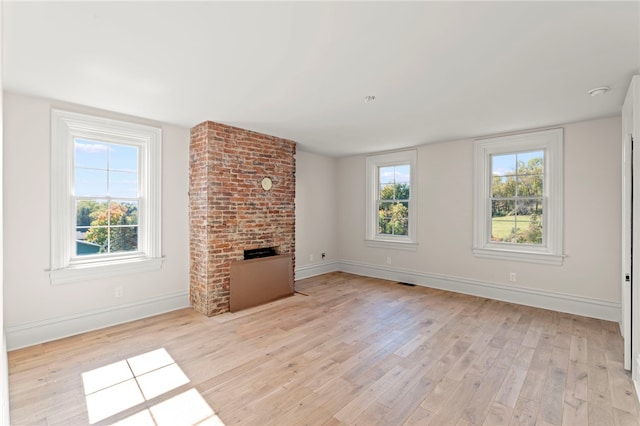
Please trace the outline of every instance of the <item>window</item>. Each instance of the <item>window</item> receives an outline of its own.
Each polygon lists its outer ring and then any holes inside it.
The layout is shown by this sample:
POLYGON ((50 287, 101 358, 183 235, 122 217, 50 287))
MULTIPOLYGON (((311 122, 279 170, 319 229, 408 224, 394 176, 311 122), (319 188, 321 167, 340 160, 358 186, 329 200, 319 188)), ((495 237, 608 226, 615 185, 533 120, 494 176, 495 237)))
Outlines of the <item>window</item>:
POLYGON ((563 136, 562 129, 544 131, 475 141, 475 187, 474 254, 478 256, 542 263, 561 264, 563 259, 562 250, 562 170, 563 136))
POLYGON ((52 110, 52 194, 51 283, 58 283, 159 269, 161 265, 160 242, 160 194, 161 130, 156 128, 57 110, 52 110))
POLYGON ((416 238, 416 195, 417 191, 416 178, 416 151, 414 150, 367 157, 367 235, 366 240, 368 245, 376 247, 386 247, 413 250, 417 249, 416 238))

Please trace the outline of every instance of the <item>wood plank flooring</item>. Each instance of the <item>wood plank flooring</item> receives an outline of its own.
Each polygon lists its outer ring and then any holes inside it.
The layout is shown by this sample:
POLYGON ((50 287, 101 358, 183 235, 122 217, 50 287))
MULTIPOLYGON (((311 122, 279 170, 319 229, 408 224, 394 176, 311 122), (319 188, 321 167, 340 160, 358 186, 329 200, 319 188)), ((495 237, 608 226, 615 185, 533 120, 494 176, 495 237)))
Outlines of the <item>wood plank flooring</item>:
POLYGON ((614 323, 421 287, 408 287, 396 283, 342 273, 333 273, 296 282, 297 289, 306 293, 240 312, 208 318, 186 309, 19 350, 9 352, 11 417, 15 425, 80 424, 171 424, 284 425, 639 425, 640 409, 629 375, 622 367, 622 340, 614 323))

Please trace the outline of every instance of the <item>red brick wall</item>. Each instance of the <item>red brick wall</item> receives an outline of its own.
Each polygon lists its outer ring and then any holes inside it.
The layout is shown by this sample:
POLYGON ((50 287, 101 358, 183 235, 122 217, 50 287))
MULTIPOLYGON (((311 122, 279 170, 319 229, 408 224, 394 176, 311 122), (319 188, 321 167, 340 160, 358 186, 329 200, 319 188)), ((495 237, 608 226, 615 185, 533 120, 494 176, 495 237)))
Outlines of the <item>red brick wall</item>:
POLYGON ((204 122, 191 129, 190 156, 190 297, 193 308, 209 317, 229 311, 229 287, 230 261, 243 259, 243 250, 264 247, 277 247, 280 254, 295 254, 295 142, 213 122, 204 122), (261 186, 263 177, 270 177, 274 183, 271 191, 264 191, 261 186))

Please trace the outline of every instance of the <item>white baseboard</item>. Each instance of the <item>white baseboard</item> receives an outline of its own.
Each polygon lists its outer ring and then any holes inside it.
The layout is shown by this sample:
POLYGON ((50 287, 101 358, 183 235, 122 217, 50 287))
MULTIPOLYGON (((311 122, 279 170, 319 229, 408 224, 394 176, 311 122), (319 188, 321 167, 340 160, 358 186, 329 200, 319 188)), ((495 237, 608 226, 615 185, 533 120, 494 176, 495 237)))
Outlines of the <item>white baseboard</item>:
POLYGON ((172 311, 190 306, 188 290, 174 293, 134 302, 109 307, 56 318, 32 322, 9 327, 5 330, 8 350, 13 350, 78 334, 172 311))
POLYGON ((327 273, 339 271, 339 266, 340 262, 334 261, 328 261, 320 263, 302 266, 295 269, 295 279, 298 280, 308 278, 315 276, 320 275, 327 273))
POLYGON ((488 282, 458 277, 442 275, 349 261, 341 261, 338 266, 338 270, 354 274, 408 283, 482 297, 562 312, 617 322, 621 321, 621 304, 617 303, 579 296, 557 293, 522 287, 514 287, 488 282))
MULTIPOLYGON (((620 322, 620 304, 596 299, 520 287, 515 287, 465 278, 427 273, 350 261, 330 261, 317 264, 303 266, 295 269, 297 280, 337 271, 341 271, 366 276, 409 283, 530 306, 612 321, 620 322)), ((190 306, 188 290, 144 300, 47 320, 37 321, 9 327, 5 330, 7 349, 13 350, 106 327, 172 311, 190 306)), ((640 386, 636 380, 636 386, 640 386)))
POLYGON ((636 398, 640 401, 640 376, 639 378, 640 370, 640 361, 637 356, 633 361, 634 365, 632 369, 632 382, 633 382, 636 394, 636 398))

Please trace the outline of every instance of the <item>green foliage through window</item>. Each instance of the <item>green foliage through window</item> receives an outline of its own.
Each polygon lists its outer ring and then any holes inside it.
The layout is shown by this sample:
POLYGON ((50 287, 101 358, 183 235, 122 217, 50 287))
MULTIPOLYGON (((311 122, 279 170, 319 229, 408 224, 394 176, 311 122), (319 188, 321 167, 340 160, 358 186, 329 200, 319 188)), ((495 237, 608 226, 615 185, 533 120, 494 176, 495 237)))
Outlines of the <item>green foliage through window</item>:
POLYGON ((544 161, 544 151, 537 151, 500 155, 492 155, 491 210, 491 241, 498 242, 539 245, 543 244, 543 203, 544 161))
POLYGON ((379 190, 378 197, 378 234, 385 235, 390 235, 407 236, 409 229, 410 176, 410 165, 391 166, 379 167, 378 172, 379 176, 378 185, 379 190))
POLYGON ((77 204, 77 221, 76 225, 77 239, 85 241, 99 247, 98 253, 111 253, 136 251, 138 247, 138 209, 137 202, 123 202, 100 200, 79 200, 77 204))

